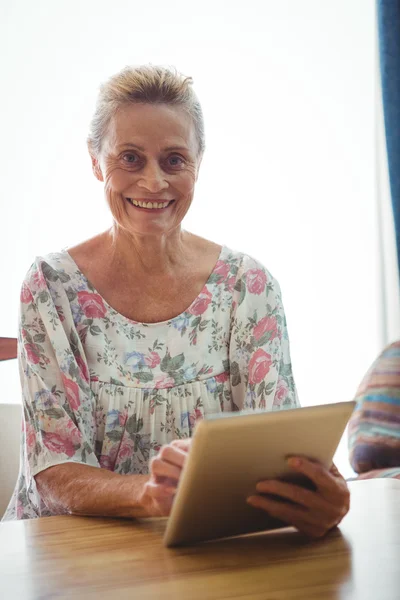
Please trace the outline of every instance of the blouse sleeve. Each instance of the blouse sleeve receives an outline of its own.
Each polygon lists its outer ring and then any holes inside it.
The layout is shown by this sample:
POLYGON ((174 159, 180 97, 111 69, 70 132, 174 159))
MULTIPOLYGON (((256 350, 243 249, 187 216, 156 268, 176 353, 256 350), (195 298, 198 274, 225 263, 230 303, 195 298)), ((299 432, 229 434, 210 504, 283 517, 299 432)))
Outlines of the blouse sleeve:
MULTIPOLYGON (((68 462, 76 462, 99 467, 98 462, 94 453, 95 431, 94 409, 92 404, 88 369, 83 348, 75 327, 68 297, 68 292, 63 285, 62 276, 45 262, 38 262, 32 266, 22 286, 20 312, 18 355, 22 391, 23 411, 22 438, 22 469, 26 493, 34 493, 35 488, 33 477, 48 467, 68 462)), ((20 502, 24 503, 24 498, 19 498, 20 502)))
POLYGON ((230 349, 230 370, 232 397, 235 410, 263 409, 272 410, 300 407, 297 395, 292 371, 286 322, 279 285, 267 270, 254 260, 245 257, 236 282, 232 310, 230 349))
POLYGON ((400 478, 400 341, 386 347, 369 369, 360 385, 355 398, 357 405, 349 423, 349 439, 350 461, 353 468, 357 473, 362 474, 359 478, 388 477, 400 478))

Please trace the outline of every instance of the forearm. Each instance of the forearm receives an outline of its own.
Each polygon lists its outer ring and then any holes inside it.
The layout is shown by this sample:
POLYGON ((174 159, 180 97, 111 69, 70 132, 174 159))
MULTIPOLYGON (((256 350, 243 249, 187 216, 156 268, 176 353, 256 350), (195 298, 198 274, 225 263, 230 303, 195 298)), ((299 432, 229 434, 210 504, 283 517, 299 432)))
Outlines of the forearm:
POLYGON ((107 470, 76 463, 67 463, 49 468, 37 474, 35 478, 39 493, 50 510, 56 514, 64 514, 119 517, 143 517, 150 516, 141 504, 141 499, 144 485, 150 478, 146 475, 120 475, 107 470))

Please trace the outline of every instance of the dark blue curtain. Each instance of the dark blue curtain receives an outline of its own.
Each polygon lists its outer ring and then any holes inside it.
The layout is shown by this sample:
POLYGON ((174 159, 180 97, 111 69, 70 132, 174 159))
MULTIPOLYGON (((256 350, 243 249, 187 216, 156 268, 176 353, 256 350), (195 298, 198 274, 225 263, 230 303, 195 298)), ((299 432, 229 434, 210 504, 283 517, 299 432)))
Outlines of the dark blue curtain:
POLYGON ((377 9, 379 40, 379 49, 382 84, 382 91, 388 162, 391 194, 396 234, 398 264, 400 269, 400 0, 377 0, 377 9))

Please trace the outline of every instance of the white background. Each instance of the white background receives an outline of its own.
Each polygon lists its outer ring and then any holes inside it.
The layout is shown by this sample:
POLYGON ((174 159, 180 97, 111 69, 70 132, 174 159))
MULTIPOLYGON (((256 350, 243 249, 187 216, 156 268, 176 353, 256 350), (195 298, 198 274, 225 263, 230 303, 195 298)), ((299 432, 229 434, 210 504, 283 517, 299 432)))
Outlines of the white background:
MULTIPOLYGON (((111 222, 100 184, 92 175, 85 142, 99 84, 127 64, 151 63, 176 66, 182 73, 192 76, 205 114, 207 145, 194 203, 184 228, 250 254, 264 263, 281 284, 288 322, 294 372, 303 406, 352 399, 359 381, 381 347, 381 316, 376 221, 376 192, 374 146, 374 73, 375 17, 373 0, 306 0, 190 1, 80 0, 14 0, 0 5, 1 93, 0 97, 1 233, 0 237, 1 283, 0 335, 16 336, 19 288, 33 257, 77 243, 107 228, 111 222)), ((1 365, 2 402, 18 401, 15 362, 1 365)), ((337 461, 345 474, 350 474, 343 443, 337 461)))

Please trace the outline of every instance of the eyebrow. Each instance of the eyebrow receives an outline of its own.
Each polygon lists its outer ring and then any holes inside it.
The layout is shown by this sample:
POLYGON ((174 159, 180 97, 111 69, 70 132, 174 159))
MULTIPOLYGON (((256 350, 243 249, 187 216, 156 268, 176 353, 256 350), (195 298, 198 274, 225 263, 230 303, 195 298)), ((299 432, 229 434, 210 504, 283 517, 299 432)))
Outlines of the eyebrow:
MULTIPOLYGON (((120 147, 121 149, 130 148, 136 149, 142 152, 146 152, 144 148, 135 144, 129 143, 125 144, 122 144, 120 147)), ((171 146, 163 149, 165 150, 163 151, 178 151, 178 150, 182 151, 182 150, 186 151, 190 150, 185 146, 171 146)))

